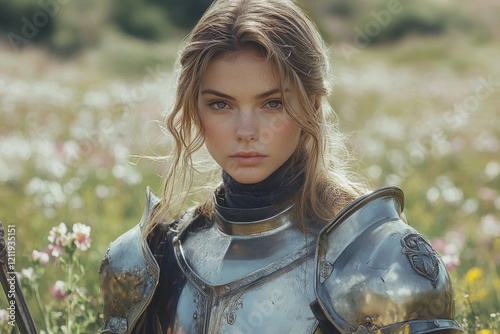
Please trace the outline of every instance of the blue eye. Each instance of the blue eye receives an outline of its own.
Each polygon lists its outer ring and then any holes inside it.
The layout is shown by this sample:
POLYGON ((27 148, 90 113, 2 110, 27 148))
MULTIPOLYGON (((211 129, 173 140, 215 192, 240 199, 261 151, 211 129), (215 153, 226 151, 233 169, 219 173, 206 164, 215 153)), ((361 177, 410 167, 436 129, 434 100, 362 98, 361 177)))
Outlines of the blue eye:
POLYGON ((227 108, 228 104, 224 102, 220 101, 217 101, 210 104, 210 105, 213 109, 220 110, 227 108))
POLYGON ((270 101, 266 104, 268 108, 275 109, 277 109, 281 107, 282 106, 282 102, 279 100, 274 100, 270 101))

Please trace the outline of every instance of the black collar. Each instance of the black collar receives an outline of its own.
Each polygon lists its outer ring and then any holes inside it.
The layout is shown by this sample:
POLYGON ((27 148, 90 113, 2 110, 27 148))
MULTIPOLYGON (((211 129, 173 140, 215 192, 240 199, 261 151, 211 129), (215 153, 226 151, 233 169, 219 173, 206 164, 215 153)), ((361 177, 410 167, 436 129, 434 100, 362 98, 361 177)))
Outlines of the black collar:
POLYGON ((303 184, 305 176, 302 168, 299 163, 291 164, 291 158, 287 161, 268 177, 262 181, 252 184, 244 184, 240 183, 234 179, 227 173, 223 170, 222 177, 224 186, 224 190, 223 199, 222 205, 231 208, 247 209, 252 208, 260 208, 272 206, 277 207, 281 207, 299 191, 303 184))

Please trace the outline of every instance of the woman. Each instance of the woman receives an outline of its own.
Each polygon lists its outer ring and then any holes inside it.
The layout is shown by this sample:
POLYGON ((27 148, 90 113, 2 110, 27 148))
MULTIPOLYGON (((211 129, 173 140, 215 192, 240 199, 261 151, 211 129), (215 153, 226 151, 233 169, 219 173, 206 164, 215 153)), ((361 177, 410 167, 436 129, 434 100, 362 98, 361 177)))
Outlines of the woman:
POLYGON ((389 187, 370 192, 346 172, 348 157, 327 101, 329 90, 329 67, 325 44, 312 23, 296 5, 286 0, 222 0, 214 2, 191 33, 180 55, 180 73, 175 103, 166 123, 175 141, 175 151, 161 201, 148 190, 148 203, 140 224, 117 239, 109 248, 101 268, 101 287, 104 303, 104 333, 376 333, 399 333, 462 332, 454 320, 454 299, 450 279, 442 262, 426 240, 402 220, 403 194, 398 188, 389 187), (173 211, 189 195, 194 171, 192 157, 203 145, 222 169, 222 183, 206 202, 174 219, 173 211))

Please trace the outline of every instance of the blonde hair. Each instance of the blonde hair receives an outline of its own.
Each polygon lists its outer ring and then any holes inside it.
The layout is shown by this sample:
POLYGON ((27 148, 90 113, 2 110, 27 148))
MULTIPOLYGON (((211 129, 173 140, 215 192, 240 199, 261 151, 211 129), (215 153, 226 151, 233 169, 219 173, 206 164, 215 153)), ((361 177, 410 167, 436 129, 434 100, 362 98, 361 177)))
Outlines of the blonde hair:
POLYGON ((179 57, 180 72, 174 105, 166 121, 168 131, 172 134, 175 144, 171 165, 165 176, 162 201, 152 217, 154 224, 166 218, 175 200, 184 198, 191 188, 194 172, 192 155, 204 145, 204 135, 197 103, 201 79, 209 63, 218 57, 248 50, 257 51, 273 64, 282 90, 293 84, 299 94, 300 110, 294 110, 284 101, 284 109, 302 130, 302 139, 292 159, 301 161, 305 179, 303 187, 293 198, 295 221, 301 224, 310 220, 323 224, 329 220, 344 206, 365 191, 363 183, 354 180, 346 168, 351 159, 345 144, 345 137, 338 131, 336 117, 327 100, 332 83, 327 48, 315 25, 297 5, 288 0, 218 0, 212 4, 189 35, 179 57))

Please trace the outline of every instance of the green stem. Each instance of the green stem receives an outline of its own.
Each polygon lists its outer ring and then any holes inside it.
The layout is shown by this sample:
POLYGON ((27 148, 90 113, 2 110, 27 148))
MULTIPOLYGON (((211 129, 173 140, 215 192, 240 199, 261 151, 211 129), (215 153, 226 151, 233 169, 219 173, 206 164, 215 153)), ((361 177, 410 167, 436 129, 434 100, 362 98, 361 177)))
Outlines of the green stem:
POLYGON ((48 328, 47 321, 47 314, 45 309, 41 300, 41 296, 40 296, 38 284, 34 284, 34 290, 36 302, 40 313, 42 316, 43 325, 44 327, 47 332, 50 332, 50 329, 48 328))
MULTIPOLYGON (((486 261, 488 265, 490 272, 493 277, 493 282, 498 282, 499 280, 499 278, 496 265, 493 259, 493 257, 486 257, 486 261)), ((497 303, 500 302, 500 291, 497 290, 499 289, 492 289, 495 291, 497 300, 497 303)))
POLYGON ((72 327, 71 329, 72 324, 71 309, 71 299, 70 295, 72 294, 73 286, 72 288, 73 265, 73 261, 72 254, 70 254, 69 259, 68 270, 67 283, 66 290, 68 294, 66 297, 66 320, 67 334, 72 333, 72 327))
POLYGON ((470 327, 472 325, 475 331, 476 323, 476 313, 474 309, 474 307, 469 297, 470 297, 470 293, 468 293, 466 300, 470 309, 470 313, 468 318, 469 324, 470 327))

